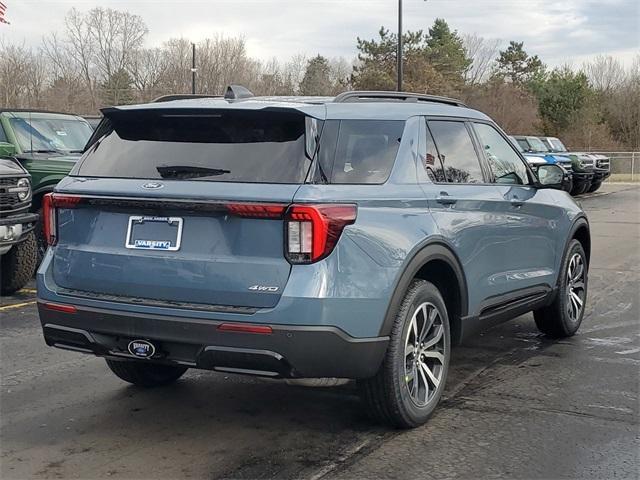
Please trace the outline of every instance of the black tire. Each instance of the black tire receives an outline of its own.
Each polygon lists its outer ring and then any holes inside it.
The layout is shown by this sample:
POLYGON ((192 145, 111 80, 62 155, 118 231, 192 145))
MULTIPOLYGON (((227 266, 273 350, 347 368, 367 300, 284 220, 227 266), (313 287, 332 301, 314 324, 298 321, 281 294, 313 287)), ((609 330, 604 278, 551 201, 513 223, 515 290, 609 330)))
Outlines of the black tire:
MULTIPOLYGON (((409 287, 394 321, 385 358, 377 374, 373 378, 357 381, 361 397, 372 417, 377 421, 400 428, 414 428, 426 422, 439 402, 446 383, 450 354, 450 334, 449 321, 445 304, 441 294, 432 283, 422 280, 414 280, 409 287), (442 338, 442 344, 438 343, 435 347, 442 357, 441 367, 433 366, 429 367, 433 374, 438 367, 439 379, 438 385, 430 392, 426 387, 425 404, 420 406, 413 400, 413 391, 416 386, 407 374, 407 366, 414 368, 414 383, 416 380, 421 367, 414 367, 415 353, 412 360, 408 361, 405 348, 412 334, 409 330, 414 315, 421 306, 427 304, 438 310, 439 317, 433 321, 432 325, 441 325, 441 337, 434 333, 434 337, 442 338)), ((430 328, 426 333, 431 333, 430 328)))
POLYGON ((166 385, 174 382, 180 378, 186 371, 188 367, 179 366, 165 365, 147 362, 142 360, 117 360, 105 359, 107 364, 114 374, 121 379, 134 385, 148 388, 166 385))
POLYGON ((579 328, 583 318, 586 307, 588 280, 588 265, 583 247, 579 241, 574 239, 570 243, 563 260, 558 289, 556 296, 551 304, 533 312, 536 325, 541 332, 553 338, 561 338, 573 336, 579 328), (580 283, 569 282, 569 270, 571 262, 575 255, 580 255, 583 268, 583 287, 581 291, 574 286, 580 283), (571 316, 576 311, 569 311, 572 307, 569 296, 572 289, 582 300, 582 307, 577 315, 571 316))
POLYGON ((595 192, 596 191, 601 187, 602 183, 603 182, 592 183, 588 190, 589 193, 595 192))
POLYGON ((43 209, 39 208, 36 213, 38 214, 38 219, 35 225, 34 231, 37 243, 37 266, 41 263, 47 250, 48 246, 44 233, 44 224, 43 209))
POLYGON ((580 195, 584 194, 590 189, 591 183, 585 183, 580 189, 580 190, 578 193, 578 195, 580 195))
POLYGON ((3 295, 11 294, 19 290, 25 286, 33 276, 36 268, 37 256, 37 247, 34 232, 27 233, 26 239, 15 245, 6 253, 1 257, 0 282, 1 287, 0 290, 3 295))

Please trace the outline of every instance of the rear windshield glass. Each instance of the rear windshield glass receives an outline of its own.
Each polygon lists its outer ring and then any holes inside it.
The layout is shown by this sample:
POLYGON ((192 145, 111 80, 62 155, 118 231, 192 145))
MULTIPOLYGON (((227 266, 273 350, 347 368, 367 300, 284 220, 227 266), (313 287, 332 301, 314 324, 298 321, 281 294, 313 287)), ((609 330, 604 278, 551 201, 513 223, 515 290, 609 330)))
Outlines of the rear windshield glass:
MULTIPOLYGON (((337 136, 337 142, 331 177, 331 183, 342 184, 371 184, 384 183, 388 178, 398 151, 404 127, 404 121, 371 120, 341 120, 337 136)), ((320 146, 325 142, 324 133, 320 146)))
POLYGON ((313 148, 306 154, 313 142, 305 142, 307 129, 313 134, 320 129, 317 122, 298 112, 266 111, 225 111, 194 112, 161 110, 161 111, 118 112, 111 115, 110 124, 106 134, 89 148, 85 159, 75 174, 79 176, 151 179, 171 179, 261 183, 300 183, 304 181, 311 162, 313 148))

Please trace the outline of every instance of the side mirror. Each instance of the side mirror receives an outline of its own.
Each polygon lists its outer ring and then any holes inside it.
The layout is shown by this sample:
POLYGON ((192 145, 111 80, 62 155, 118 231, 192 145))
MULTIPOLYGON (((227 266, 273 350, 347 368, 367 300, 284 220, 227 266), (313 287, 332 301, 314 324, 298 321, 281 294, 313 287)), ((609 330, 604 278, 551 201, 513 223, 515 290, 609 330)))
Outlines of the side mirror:
POLYGON ((13 144, 4 142, 0 142, 0 157, 7 157, 14 156, 16 152, 16 148, 13 144))
POLYGON ((566 171, 560 166, 556 164, 542 164, 537 169, 537 173, 540 185, 545 188, 564 189, 569 180, 569 177, 566 171))

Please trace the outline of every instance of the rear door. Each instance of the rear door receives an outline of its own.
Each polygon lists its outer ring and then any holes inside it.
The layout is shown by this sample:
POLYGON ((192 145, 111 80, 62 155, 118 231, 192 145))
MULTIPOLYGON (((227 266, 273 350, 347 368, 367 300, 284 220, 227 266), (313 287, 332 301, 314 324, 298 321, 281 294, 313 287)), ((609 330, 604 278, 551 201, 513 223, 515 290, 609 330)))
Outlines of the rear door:
POLYGON ((485 299, 506 293, 510 287, 499 281, 512 266, 513 259, 505 253, 505 230, 508 226, 500 209, 502 200, 484 167, 472 138, 470 127, 463 120, 430 119, 426 125, 425 149, 419 155, 431 181, 422 183, 430 210, 445 242, 450 244, 462 263, 468 284, 470 313, 478 313, 485 299))
POLYGON ((118 112, 109 116, 111 130, 90 147, 83 162, 57 189, 58 215, 58 243, 54 250, 53 273, 56 284, 70 293, 92 292, 124 301, 153 300, 160 302, 258 308, 275 306, 284 290, 291 268, 284 256, 283 213, 307 175, 311 161, 306 143, 306 133, 315 121, 296 111, 174 111, 118 112))

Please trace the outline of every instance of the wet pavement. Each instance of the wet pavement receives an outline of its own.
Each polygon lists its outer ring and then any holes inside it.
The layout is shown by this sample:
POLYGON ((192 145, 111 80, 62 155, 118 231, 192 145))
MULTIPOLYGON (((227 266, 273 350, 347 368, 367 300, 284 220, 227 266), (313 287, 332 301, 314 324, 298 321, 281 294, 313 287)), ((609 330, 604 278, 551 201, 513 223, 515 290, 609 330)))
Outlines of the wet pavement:
POLYGON ((639 478, 640 465, 639 381, 640 361, 640 187, 631 185, 604 185, 603 191, 580 200, 591 221, 593 247, 588 308, 581 330, 573 338, 555 341, 538 334, 530 313, 488 331, 467 344, 454 349, 446 397, 426 426, 410 431, 394 431, 370 424, 352 386, 319 389, 288 386, 284 382, 190 370, 183 379, 167 389, 141 390, 125 384, 112 375, 101 359, 45 347, 39 324, 31 288, 3 300, 0 309, 0 478, 309 478, 639 478))

